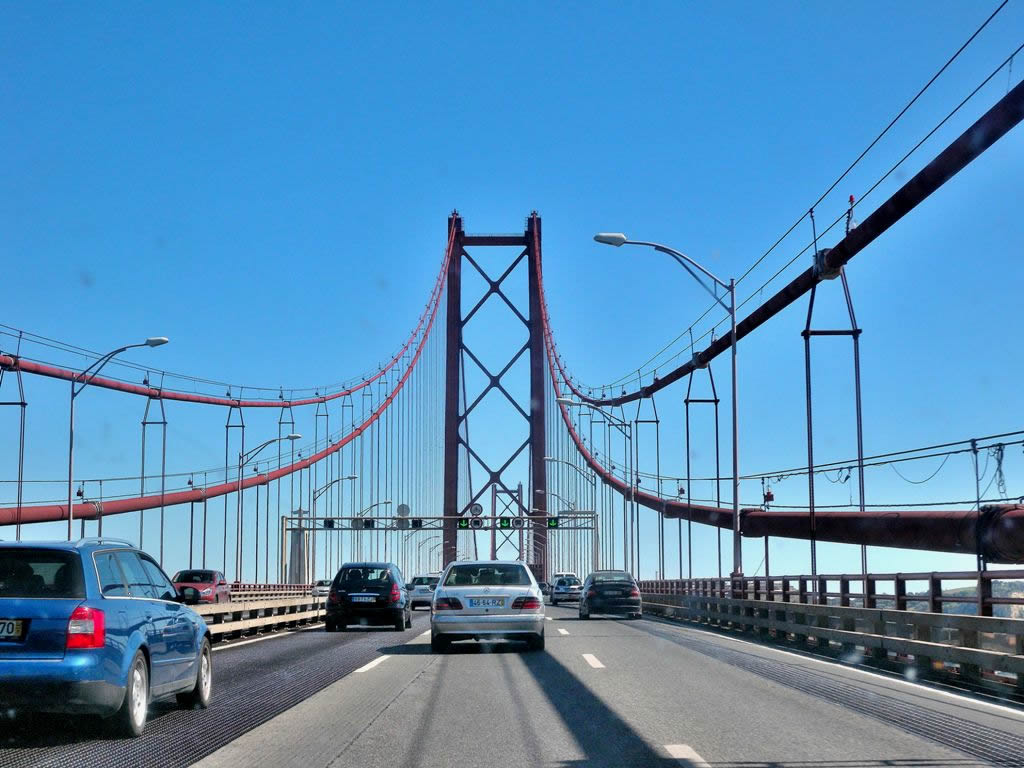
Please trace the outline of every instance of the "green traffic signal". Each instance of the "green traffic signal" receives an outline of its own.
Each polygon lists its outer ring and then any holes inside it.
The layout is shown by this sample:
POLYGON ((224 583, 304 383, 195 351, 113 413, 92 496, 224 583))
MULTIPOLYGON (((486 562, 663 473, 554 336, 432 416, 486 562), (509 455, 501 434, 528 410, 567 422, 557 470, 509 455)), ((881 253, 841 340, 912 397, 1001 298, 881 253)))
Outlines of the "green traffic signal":
POLYGON ((469 520, 466 518, 459 518, 457 526, 460 529, 469 529, 469 520))
POLYGON ((559 521, 557 517, 547 517, 547 528, 554 529, 559 527, 559 521))
POLYGON ((511 518, 507 517, 500 517, 499 520, 499 527, 502 529, 508 529, 512 527, 512 523, 511 518))

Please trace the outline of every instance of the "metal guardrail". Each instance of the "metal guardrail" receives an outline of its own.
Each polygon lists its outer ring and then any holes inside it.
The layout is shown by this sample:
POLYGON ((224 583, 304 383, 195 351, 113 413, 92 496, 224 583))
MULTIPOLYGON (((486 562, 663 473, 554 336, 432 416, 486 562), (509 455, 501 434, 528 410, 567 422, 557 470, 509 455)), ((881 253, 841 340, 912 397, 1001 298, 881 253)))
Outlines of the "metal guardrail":
POLYGON ((995 684, 1002 688, 1015 685, 1018 694, 1024 695, 1024 620, 1018 619, 848 606, 776 600, 736 598, 726 596, 671 594, 644 591, 642 587, 645 612, 756 634, 760 639, 788 642, 848 657, 861 654, 876 661, 893 663, 914 669, 915 676, 954 679, 971 684, 995 684))
POLYGON ((310 597, 308 587, 304 595, 287 594, 287 590, 258 592, 249 590, 250 597, 236 599, 233 593, 231 603, 197 605, 192 608, 205 619, 215 642, 233 636, 264 630, 272 630, 319 622, 324 616, 326 597, 310 597))
POLYGON ((870 574, 866 578, 861 574, 783 576, 640 581, 641 592, 657 595, 681 595, 789 602, 808 604, 852 606, 941 613, 952 604, 970 604, 974 606, 973 615, 992 616, 994 607, 1000 605, 1021 606, 1020 611, 1024 616, 1024 594, 1013 596, 994 595, 994 584, 998 582, 1024 580, 1024 570, 990 570, 986 571, 870 574), (973 585, 973 594, 950 594, 951 589, 961 589, 965 582, 973 585), (959 582, 961 586, 950 587, 949 582, 959 582))

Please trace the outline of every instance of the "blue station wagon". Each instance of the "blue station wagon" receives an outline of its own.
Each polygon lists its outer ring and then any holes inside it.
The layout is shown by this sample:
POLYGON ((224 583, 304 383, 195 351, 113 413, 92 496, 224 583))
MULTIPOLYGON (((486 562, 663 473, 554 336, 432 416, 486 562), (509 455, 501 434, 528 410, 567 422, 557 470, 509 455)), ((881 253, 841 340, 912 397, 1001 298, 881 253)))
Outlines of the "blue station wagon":
POLYGON ((85 539, 75 542, 0 542, 0 711, 100 714, 121 736, 139 736, 145 727, 150 700, 177 695, 180 706, 206 708, 211 700, 212 662, 209 631, 203 618, 185 604, 198 602, 196 589, 177 590, 153 559, 127 542, 109 539, 85 539))

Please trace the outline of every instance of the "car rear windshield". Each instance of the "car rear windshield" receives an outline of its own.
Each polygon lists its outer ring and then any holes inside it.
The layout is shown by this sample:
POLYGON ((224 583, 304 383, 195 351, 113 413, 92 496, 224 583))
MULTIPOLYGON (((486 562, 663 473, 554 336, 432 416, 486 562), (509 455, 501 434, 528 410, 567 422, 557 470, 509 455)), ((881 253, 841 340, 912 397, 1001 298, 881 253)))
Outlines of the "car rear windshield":
POLYGON ((349 567, 341 569, 334 582, 337 589, 349 592, 357 590, 387 586, 390 582, 390 572, 388 568, 367 566, 365 567, 349 567))
POLYGON ((412 583, 416 586, 435 586, 439 581, 439 577, 424 577, 415 577, 412 583))
POLYGON ((593 575, 593 583, 616 582, 623 582, 632 583, 632 576, 625 572, 611 572, 609 573, 598 573, 593 575))
POLYGON ((569 587, 570 586, 580 585, 581 581, 577 578, 565 578, 559 580, 558 585, 559 586, 569 587))
POLYGON ((499 586, 504 585, 527 586, 531 583, 529 575, 525 567, 513 564, 490 564, 486 565, 457 565, 452 567, 445 580, 445 586, 499 586))
POLYGON ((0 598, 85 598, 82 564, 78 552, 73 552, 40 548, 0 548, 0 598))
POLYGON ((192 570, 178 571, 171 581, 177 582, 194 583, 212 583, 214 580, 214 573, 210 571, 192 570))
POLYGON ((331 584, 330 580, 318 580, 315 584, 315 586, 319 587, 328 586, 331 584))

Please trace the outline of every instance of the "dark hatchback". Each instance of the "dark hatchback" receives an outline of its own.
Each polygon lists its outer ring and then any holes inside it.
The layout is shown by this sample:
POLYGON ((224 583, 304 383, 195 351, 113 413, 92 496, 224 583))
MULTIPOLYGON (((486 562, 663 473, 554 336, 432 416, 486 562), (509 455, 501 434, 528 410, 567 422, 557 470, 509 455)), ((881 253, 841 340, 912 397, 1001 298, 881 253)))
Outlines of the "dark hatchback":
POLYGON ((582 587, 579 608, 579 619, 589 619, 592 614, 624 614, 633 618, 640 618, 642 614, 642 602, 637 583, 629 573, 624 571, 605 570, 592 572, 586 579, 582 587))
POLYGON ((400 569, 394 563, 369 562, 365 563, 348 563, 342 566, 332 582, 327 600, 325 624, 328 632, 343 631, 350 625, 357 624, 365 626, 392 625, 398 632, 412 626, 411 601, 400 569))

